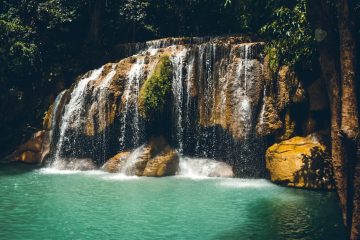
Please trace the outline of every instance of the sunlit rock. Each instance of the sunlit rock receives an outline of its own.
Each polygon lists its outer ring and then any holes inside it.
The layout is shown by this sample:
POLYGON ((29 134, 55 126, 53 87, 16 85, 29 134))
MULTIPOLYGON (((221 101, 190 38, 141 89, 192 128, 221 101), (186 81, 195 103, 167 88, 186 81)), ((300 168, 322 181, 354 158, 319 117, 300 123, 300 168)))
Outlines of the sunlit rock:
POLYGON ((307 137, 294 137, 290 139, 271 146, 266 153, 266 167, 270 173, 271 179, 274 182, 284 184, 291 187, 295 187, 317 189, 334 189, 331 163, 326 151, 326 147, 315 137, 310 135, 307 137))

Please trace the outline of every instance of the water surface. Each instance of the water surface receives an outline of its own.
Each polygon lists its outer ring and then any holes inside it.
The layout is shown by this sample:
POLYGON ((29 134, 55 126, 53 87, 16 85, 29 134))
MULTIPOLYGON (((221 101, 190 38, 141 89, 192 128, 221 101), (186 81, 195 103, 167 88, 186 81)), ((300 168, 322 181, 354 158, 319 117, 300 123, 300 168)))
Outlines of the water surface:
POLYGON ((117 174, 109 174, 98 171, 80 172, 43 169, 24 170, 1 164, 0 169, 0 239, 312 239, 343 239, 343 234, 335 192, 320 192, 286 188, 277 186, 265 180, 225 179, 176 177, 151 178, 124 177, 117 174))

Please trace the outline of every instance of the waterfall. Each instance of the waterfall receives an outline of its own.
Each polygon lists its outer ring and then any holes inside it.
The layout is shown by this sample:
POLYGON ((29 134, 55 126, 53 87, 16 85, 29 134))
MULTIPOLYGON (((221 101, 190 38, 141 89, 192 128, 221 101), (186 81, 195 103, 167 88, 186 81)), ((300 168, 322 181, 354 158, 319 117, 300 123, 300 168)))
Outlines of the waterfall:
POLYGON ((136 171, 135 165, 140 155, 143 151, 144 147, 144 145, 142 145, 134 150, 127 158, 126 161, 122 167, 121 165, 120 174, 129 176, 131 175, 135 175, 135 169, 136 171))
POLYGON ((55 166, 61 162, 61 154, 63 150, 63 146, 66 139, 68 140, 67 131, 71 124, 73 129, 78 129, 82 125, 82 121, 81 114, 84 109, 85 98, 84 98, 88 83, 98 78, 104 68, 102 67, 93 71, 92 71, 90 75, 80 80, 72 91, 70 100, 68 104, 66 104, 64 113, 61 120, 60 127, 59 139, 56 148, 52 165, 55 166))
POLYGON ((180 164, 179 168, 180 168, 178 175, 188 177, 194 178, 215 177, 233 177, 234 175, 231 166, 225 164, 225 163, 209 159, 201 158, 197 158, 182 157, 180 160, 180 164))
POLYGON ((125 90, 123 96, 123 101, 124 105, 123 114, 121 120, 121 129, 120 136, 119 140, 121 149, 126 149, 126 140, 129 136, 130 133, 132 138, 130 145, 135 147, 139 145, 141 130, 137 101, 138 99, 140 88, 140 83, 144 76, 144 57, 136 61, 132 66, 128 74, 128 79, 125 90))
MULTIPOLYGON (((107 151, 106 153, 107 148, 109 132, 108 133, 107 123, 109 122, 109 118, 110 108, 108 100, 109 100, 109 91, 108 89, 116 73, 116 64, 111 64, 110 70, 101 83, 98 87, 94 89, 91 97, 92 101, 92 105, 90 108, 96 109, 97 119, 93 119, 92 126, 96 126, 100 129, 97 131, 102 133, 97 144, 101 145, 102 154, 101 158, 106 161, 107 151)), ((90 116, 87 116, 89 122, 90 116)))
POLYGON ((243 38, 220 37, 216 38, 180 38, 150 41, 132 46, 138 53, 115 63, 107 64, 86 74, 69 90, 69 94, 61 93, 56 99, 53 109, 52 130, 54 137, 53 150, 53 166, 67 158, 91 159, 99 165, 118 152, 136 149, 144 144, 151 128, 139 114, 138 105, 139 92, 146 79, 155 68, 160 58, 165 55, 169 56, 173 68, 172 87, 172 97, 169 103, 171 112, 166 110, 169 128, 165 127, 156 131, 165 131, 170 128, 171 132, 161 133, 166 136, 171 135, 168 140, 182 156, 191 156, 195 164, 211 164, 200 159, 208 158, 225 162, 233 166, 236 174, 242 176, 258 176, 262 174, 261 157, 258 153, 262 152, 263 142, 255 133, 256 120, 260 119, 264 89, 262 63, 262 43, 244 43, 243 38), (67 104, 60 104, 65 95, 69 98, 67 104), (54 115, 61 116, 58 121, 54 115))
POLYGON ((185 62, 185 58, 187 53, 187 49, 185 47, 180 53, 173 56, 172 61, 174 72, 172 82, 172 89, 174 102, 173 106, 174 110, 175 128, 176 139, 177 141, 177 146, 180 153, 182 153, 183 149, 184 128, 183 119, 183 98, 184 100, 183 91, 184 91, 183 84, 184 70, 185 62))
POLYGON ((60 103, 61 102, 64 95, 66 91, 65 89, 64 91, 60 92, 58 96, 56 98, 53 105, 53 109, 51 117, 51 126, 49 138, 51 142, 50 145, 51 147, 54 143, 54 140, 55 136, 54 131, 57 125, 57 115, 60 103))
MULTIPOLYGON (((223 159, 227 158, 229 163, 233 165, 242 165, 245 170, 244 165, 251 165, 253 160, 248 161, 247 156, 257 157, 255 153, 250 152, 257 144, 260 149, 263 142, 254 138, 254 116, 258 97, 256 88, 261 88, 261 83, 254 84, 254 81, 261 81, 261 76, 254 77, 254 74, 262 74, 262 67, 254 57, 254 44, 242 44, 229 47, 212 43, 204 43, 194 47, 186 46, 176 51, 173 56, 174 73, 173 84, 174 131, 173 136, 175 144, 181 154, 186 155, 190 154, 202 158, 223 159), (197 88, 199 98, 193 106, 191 92, 193 87, 197 88), (244 140, 231 140, 230 133, 244 140), (195 72, 197 86, 193 86, 193 72, 195 72), (198 116, 194 115, 194 111, 199 111, 198 116), (234 159, 243 159, 241 163, 234 159)), ((247 175, 254 170, 248 169, 242 174, 247 175)))

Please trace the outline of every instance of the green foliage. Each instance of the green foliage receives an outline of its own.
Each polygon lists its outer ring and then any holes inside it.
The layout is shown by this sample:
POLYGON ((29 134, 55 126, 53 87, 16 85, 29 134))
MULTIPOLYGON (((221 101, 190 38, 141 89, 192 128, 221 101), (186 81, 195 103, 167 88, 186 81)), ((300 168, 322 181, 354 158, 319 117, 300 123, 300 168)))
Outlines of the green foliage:
POLYGON ((170 60, 168 56, 163 56, 159 61, 156 66, 154 71, 145 82, 141 88, 138 101, 139 111, 140 115, 145 119, 150 120, 159 115, 163 113, 165 104, 171 92, 172 74, 173 69, 170 60))
POLYGON ((306 0, 295 0, 293 5, 281 5, 276 8, 268 22, 260 29, 260 33, 269 40, 266 50, 270 57, 270 65, 273 71, 276 71, 280 64, 286 64, 295 67, 299 67, 303 70, 307 70, 311 69, 314 53, 314 39, 310 25, 307 20, 306 0))

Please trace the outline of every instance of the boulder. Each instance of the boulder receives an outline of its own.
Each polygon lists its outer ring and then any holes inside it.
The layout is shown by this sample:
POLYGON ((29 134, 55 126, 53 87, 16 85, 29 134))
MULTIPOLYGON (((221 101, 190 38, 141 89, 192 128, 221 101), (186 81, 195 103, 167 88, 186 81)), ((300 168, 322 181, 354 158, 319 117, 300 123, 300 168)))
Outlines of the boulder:
POLYGON ((307 188, 312 189, 334 189, 334 183, 331 163, 326 150, 326 146, 319 142, 319 141, 314 135, 310 135, 307 137, 294 137, 290 139, 271 146, 266 153, 266 167, 270 174, 271 181, 291 187, 307 188))
POLYGON ((144 176, 153 177, 158 177, 162 176, 175 175, 178 169, 179 163, 179 157, 175 150, 167 146, 161 153, 150 159, 147 163, 142 175, 144 176))
POLYGON ((37 164, 41 162, 42 156, 42 149, 44 137, 46 133, 46 131, 42 130, 44 131, 39 131, 34 134, 33 135, 30 139, 23 144, 18 147, 14 152, 5 158, 6 160, 10 161, 27 163, 32 164, 37 164))
POLYGON ((130 153, 129 151, 124 151, 126 152, 121 152, 117 154, 113 157, 108 160, 102 167, 103 170, 110 173, 115 173, 120 171, 121 167, 125 162, 128 157, 129 157, 130 153))
POLYGON ((164 137, 156 137, 151 139, 145 147, 144 147, 142 152, 139 156, 137 161, 135 165, 136 167, 136 175, 138 176, 159 177, 164 176, 175 175, 179 167, 179 157, 175 150, 170 147, 164 137))
POLYGON ((121 172, 127 175, 131 175, 153 177, 160 177, 164 176, 175 175, 179 167, 179 157, 176 151, 170 147, 166 140, 162 137, 157 137, 151 139, 147 144, 136 149, 131 152, 122 152, 109 159, 103 166, 102 169, 108 172, 112 173, 117 172, 121 172))

